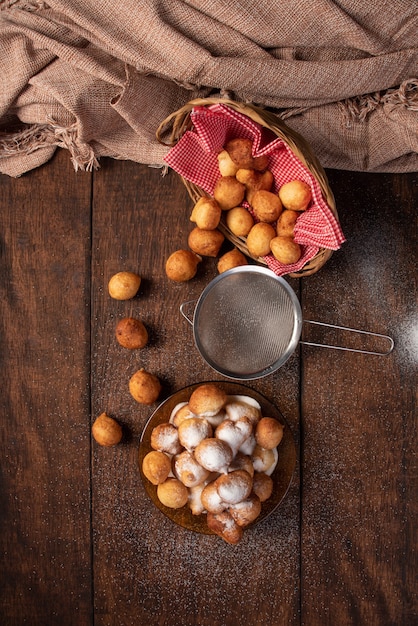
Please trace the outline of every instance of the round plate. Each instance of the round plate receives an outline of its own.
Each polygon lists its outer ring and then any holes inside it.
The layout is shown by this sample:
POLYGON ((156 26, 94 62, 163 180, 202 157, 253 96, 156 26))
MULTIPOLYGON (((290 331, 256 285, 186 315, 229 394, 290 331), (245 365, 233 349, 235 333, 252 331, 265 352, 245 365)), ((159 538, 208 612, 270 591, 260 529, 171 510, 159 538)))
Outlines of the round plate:
MULTIPOLYGON (((262 512, 252 525, 259 523, 273 512, 280 504, 287 492, 291 482, 296 463, 296 450, 292 434, 285 420, 277 408, 261 394, 246 386, 238 383, 213 381, 229 395, 249 395, 261 404, 262 415, 275 418, 285 426, 282 440, 278 447, 278 463, 272 475, 274 484, 272 497, 262 504, 262 512)), ((139 468, 145 489, 155 506, 174 522, 184 528, 205 534, 214 534, 207 526, 205 514, 199 515, 193 515, 187 505, 179 509, 172 509, 163 505, 157 497, 157 487, 150 482, 144 475, 142 471, 142 462, 147 453, 152 450, 150 443, 152 430, 159 424, 168 422, 172 411, 178 403, 188 401, 192 392, 203 383, 198 383, 180 390, 171 396, 160 405, 151 416, 144 428, 141 438, 139 450, 139 468)))

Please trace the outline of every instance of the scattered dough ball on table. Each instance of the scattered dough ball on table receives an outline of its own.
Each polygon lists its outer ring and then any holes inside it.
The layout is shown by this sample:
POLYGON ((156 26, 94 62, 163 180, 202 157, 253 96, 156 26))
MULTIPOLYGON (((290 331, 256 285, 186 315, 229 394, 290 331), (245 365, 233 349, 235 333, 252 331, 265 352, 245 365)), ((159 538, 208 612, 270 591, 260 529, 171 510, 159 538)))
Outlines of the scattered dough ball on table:
POLYGON ((200 256, 190 250, 177 250, 170 255, 166 262, 166 266, 165 268, 167 277, 176 282, 185 282, 192 279, 196 275, 197 271, 198 265, 202 260, 200 256))
POLYGON ((153 450, 146 455, 145 456, 142 463, 142 470, 145 476, 152 484, 157 485, 163 483, 168 477, 171 471, 171 458, 162 452, 153 450))
POLYGON ((132 317, 128 317, 120 320, 116 326, 115 335, 118 342, 124 348, 131 350, 140 349, 146 346, 148 342, 148 332, 142 321, 132 317))
POLYGON ((217 266, 218 273, 222 273, 230 269, 248 264, 248 261, 244 254, 236 248, 234 248, 223 255, 219 260, 217 266))
POLYGON ((109 416, 104 412, 98 416, 92 426, 92 435, 98 444, 107 447, 114 446, 120 442, 123 434, 121 425, 113 418, 109 416))
POLYGON ((188 244, 193 252, 199 255, 204 256, 215 257, 217 256, 224 241, 224 236, 218 229, 211 230, 207 230, 196 227, 189 233, 188 244))
POLYGON ((282 211, 282 204, 278 196, 272 192, 261 189, 253 193, 251 205, 258 220, 262 222, 273 223, 278 219, 282 211))
POLYGON ((170 508, 178 509, 187 504, 189 496, 187 487, 182 482, 176 478, 167 478, 167 480, 157 486, 157 495, 161 503, 170 508))
POLYGON ((296 211, 285 209, 281 214, 278 219, 276 227, 277 236, 281 236, 294 237, 294 230, 296 223, 298 216, 299 218, 300 213, 296 211))
POLYGON ((214 198, 201 197, 194 206, 189 220, 193 222, 201 229, 212 230, 217 228, 221 218, 222 210, 214 198))
POLYGON ((234 207, 226 213, 225 221, 227 226, 234 235, 241 237, 247 236, 254 224, 254 219, 250 212, 244 207, 234 207))
POLYGON ((246 243, 250 254, 255 257, 260 257, 268 255, 271 251, 271 242, 276 236, 276 230, 272 225, 265 222, 259 222, 252 227, 247 237, 246 243))
POLYGON ((138 292, 141 282, 141 278, 138 274, 126 271, 121 271, 112 276, 109 281, 108 286, 109 295, 114 299, 119 300, 125 300, 132 299, 138 292))
POLYGON ((134 373, 129 382, 129 390, 133 398, 138 402, 142 404, 149 405, 155 402, 158 398, 162 388, 161 384, 157 376, 141 368, 141 369, 134 373))
POLYGON ((292 237, 278 236, 271 240, 270 245, 273 256, 279 261, 284 264, 289 264, 296 263, 300 259, 302 252, 300 245, 294 241, 292 237))
POLYGON ((307 209, 312 199, 312 192, 310 186, 306 183, 300 180, 293 180, 281 186, 278 193, 280 200, 285 208, 298 211, 303 211, 307 209))
POLYGON ((240 205, 244 199, 246 190, 244 185, 232 176, 220 177, 216 183, 213 192, 213 196, 223 211, 224 210, 228 210, 240 205))

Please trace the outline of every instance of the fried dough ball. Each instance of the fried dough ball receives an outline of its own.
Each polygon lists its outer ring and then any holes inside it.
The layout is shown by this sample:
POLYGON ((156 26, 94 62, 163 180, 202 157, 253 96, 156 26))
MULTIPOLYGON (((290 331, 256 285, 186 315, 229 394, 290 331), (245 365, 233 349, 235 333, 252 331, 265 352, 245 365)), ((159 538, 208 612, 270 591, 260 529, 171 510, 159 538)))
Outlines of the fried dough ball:
POLYGON ((126 271, 121 271, 112 276, 109 281, 108 286, 109 295, 114 299, 119 300, 125 300, 132 299, 138 292, 141 282, 141 278, 138 274, 126 271))
POLYGON ((142 321, 132 317, 128 317, 120 320, 116 326, 115 335, 118 342, 124 348, 131 350, 143 348, 148 342, 148 333, 142 321))
POLYGON ((251 458, 247 455, 239 451, 238 451, 231 463, 229 467, 229 471, 241 470, 245 470, 252 478, 254 474, 254 467, 251 458))
POLYGON ((255 447, 251 457, 252 459, 255 471, 268 473, 266 474, 270 475, 272 473, 277 463, 277 450, 273 449, 267 449, 263 448, 257 444, 255 447))
POLYGON ((207 511, 213 513, 220 513, 228 507, 227 503, 223 502, 219 495, 215 481, 211 481, 204 488, 201 493, 201 500, 202 504, 207 511))
POLYGON ((172 455, 179 454, 182 450, 182 444, 180 443, 178 430, 175 426, 169 423, 158 424, 152 431, 150 443, 152 448, 158 451, 165 452, 172 455))
POLYGON ((228 444, 216 438, 206 438, 196 448, 194 453, 197 462, 211 472, 227 473, 228 467, 232 460, 233 456, 232 450, 228 444))
POLYGON ((223 255, 219 260, 217 266, 218 273, 222 273, 230 269, 248 264, 246 256, 236 248, 234 248, 223 255))
POLYGON ((234 545, 238 544, 241 540, 243 535, 243 529, 235 521, 228 511, 224 511, 216 514, 208 512, 207 517, 207 522, 208 526, 214 533, 222 538, 228 543, 234 545))
POLYGON ((225 420, 216 428, 215 437, 227 443, 232 450, 234 456, 244 442, 252 433, 252 423, 247 417, 243 416, 236 421, 229 420, 225 420))
POLYGON ((273 256, 279 261, 284 264, 289 264, 296 263, 300 259, 302 252, 300 245, 294 241, 292 237, 278 236, 271 240, 270 245, 273 256))
POLYGON ((231 505, 228 509, 231 516, 240 527, 244 528, 257 519, 261 512, 261 502, 259 498, 255 493, 251 493, 247 499, 235 504, 231 505))
POLYGON ((207 469, 203 468, 196 460, 191 452, 186 450, 176 456, 174 460, 174 475, 187 487, 194 487, 204 482, 208 477, 210 473, 207 469))
POLYGON ((253 491, 259 498, 261 502, 264 502, 270 498, 272 494, 273 490, 273 481, 271 477, 264 473, 259 472, 255 472, 253 478, 253 491))
POLYGON ((294 229, 299 213, 296 211, 285 209, 281 214, 278 219, 276 227, 277 236, 281 236, 294 237, 294 229))
POLYGON ((166 262, 165 270, 168 278, 176 282, 184 282, 190 280, 196 275, 199 262, 202 260, 199 255, 189 250, 177 250, 170 255, 166 262))
POLYGON ((279 217, 282 211, 282 203, 277 195, 269 191, 262 189, 254 192, 252 196, 252 200, 251 205, 256 216, 261 222, 271 223, 276 221, 279 217))
POLYGON ((205 418, 197 417, 192 417, 183 421, 182 421, 178 428, 178 437, 181 445, 189 451, 194 450, 201 441, 212 436, 212 427, 205 418))
POLYGON ((182 482, 176 478, 167 478, 165 482, 157 485, 157 495, 161 503, 167 507, 177 509, 183 507, 188 501, 189 495, 187 487, 182 482))
POLYGON ((98 416, 92 426, 92 435, 98 444, 106 447, 110 447, 116 445, 121 441, 123 433, 121 425, 113 418, 104 413, 98 416))
POLYGON ((216 229, 220 222, 222 211, 215 199, 207 197, 201 197, 194 206, 190 217, 190 221, 194 222, 199 228, 207 230, 212 230, 216 229))
POLYGON ((236 470, 220 476, 214 482, 221 500, 229 504, 236 504, 248 498, 252 490, 252 477, 244 470, 236 470))
POLYGON ((227 150, 222 150, 218 155, 218 163, 221 176, 235 176, 239 166, 234 163, 231 158, 227 150))
POLYGON ((262 417, 256 427, 255 436, 257 444, 266 449, 273 449, 280 443, 283 437, 284 426, 276 419, 268 417, 262 417))
POLYGON ((196 415, 206 416, 217 415, 225 405, 227 398, 226 392, 214 383, 205 383, 198 386, 192 393, 189 399, 189 410, 196 415))
POLYGON ((252 201, 255 192, 259 190, 265 190, 270 191, 273 185, 274 179, 272 172, 268 170, 262 172, 252 169, 239 169, 236 174, 236 178, 246 186, 246 198, 251 205, 252 201))
POLYGON ((188 244, 194 253, 203 256, 216 257, 224 241, 224 236, 218 229, 211 230, 207 230, 196 227, 189 233, 188 244))
POLYGON ((167 455, 162 452, 153 450, 144 457, 142 465, 142 470, 145 476, 152 484, 157 485, 165 482, 169 475, 171 470, 171 460, 167 455))
POLYGON ((252 154, 252 140, 245 138, 234 138, 227 142, 225 148, 229 155, 231 159, 239 168, 248 169, 252 168, 254 160, 252 154))
POLYGON ((276 237, 276 233, 275 229, 272 225, 265 222, 259 222, 253 226, 248 234, 246 242, 249 252, 252 256, 257 257, 265 256, 271 252, 271 248, 270 241, 276 237))
POLYGON ((178 428, 183 421, 190 418, 195 416, 190 410, 188 403, 183 403, 181 406, 175 407, 171 416, 170 421, 174 426, 178 428))
POLYGON ((310 186, 306 183, 300 180, 293 180, 282 185, 279 191, 279 197, 282 203, 285 208, 297 211, 305 211, 309 205, 312 198, 312 192, 310 186))
POLYGON ((148 372, 142 368, 134 373, 129 382, 129 391, 134 399, 141 404, 150 405, 157 400, 162 388, 160 381, 154 374, 148 372))
POLYGON ((241 204, 245 196, 245 186, 241 183, 233 176, 220 177, 215 185, 213 192, 213 196, 223 211, 224 210, 228 210, 241 204))
POLYGON ((244 417, 248 418, 253 426, 258 422, 262 415, 260 406, 255 400, 251 405, 247 398, 243 399, 239 396, 229 399, 225 407, 226 413, 229 419, 235 422, 244 417))
POLYGON ((247 236, 249 232, 254 224, 254 219, 250 212, 244 207, 234 207, 227 212, 225 218, 226 224, 230 231, 237 236, 247 236))

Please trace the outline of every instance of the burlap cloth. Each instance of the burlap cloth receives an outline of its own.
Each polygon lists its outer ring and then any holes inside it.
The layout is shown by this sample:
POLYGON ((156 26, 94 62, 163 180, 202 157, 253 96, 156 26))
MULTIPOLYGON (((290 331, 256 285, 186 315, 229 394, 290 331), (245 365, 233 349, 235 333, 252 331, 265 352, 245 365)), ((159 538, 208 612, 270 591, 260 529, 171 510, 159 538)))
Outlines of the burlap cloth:
POLYGON ((88 170, 97 166, 101 156, 132 160, 140 163, 161 165, 168 149, 157 142, 154 134, 161 120, 195 97, 218 95, 271 108, 308 141, 324 167, 377 172, 417 171, 418 66, 417 61, 418 5, 416 0, 393 0, 374 2, 367 0, 151 0, 52 0, 48 3, 19 0, 0 0, 0 171, 15 177, 47 161, 58 147, 68 148, 75 167, 88 170))

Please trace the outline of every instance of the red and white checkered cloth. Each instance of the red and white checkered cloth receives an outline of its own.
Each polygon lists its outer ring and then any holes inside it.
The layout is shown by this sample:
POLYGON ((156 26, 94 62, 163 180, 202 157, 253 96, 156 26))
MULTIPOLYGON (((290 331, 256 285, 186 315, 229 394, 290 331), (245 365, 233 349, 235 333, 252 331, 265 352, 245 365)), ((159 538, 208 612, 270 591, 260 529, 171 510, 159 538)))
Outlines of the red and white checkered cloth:
POLYGON ((318 181, 293 153, 284 141, 268 129, 258 124, 246 116, 223 104, 215 104, 208 107, 194 107, 191 113, 192 130, 186 131, 177 144, 169 151, 164 160, 175 171, 184 178, 212 195, 216 183, 220 176, 217 156, 229 140, 236 137, 249 138, 253 143, 253 156, 269 155, 268 169, 273 173, 274 183, 272 191, 276 192, 285 183, 295 179, 301 180, 309 184, 312 190, 312 201, 308 209, 299 216, 295 227, 294 240, 302 246, 302 256, 296 264, 286 265, 279 262, 271 255, 264 257, 267 264, 278 276, 298 271, 324 247, 336 251, 345 240, 341 227, 322 195, 318 181))

